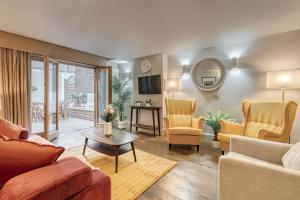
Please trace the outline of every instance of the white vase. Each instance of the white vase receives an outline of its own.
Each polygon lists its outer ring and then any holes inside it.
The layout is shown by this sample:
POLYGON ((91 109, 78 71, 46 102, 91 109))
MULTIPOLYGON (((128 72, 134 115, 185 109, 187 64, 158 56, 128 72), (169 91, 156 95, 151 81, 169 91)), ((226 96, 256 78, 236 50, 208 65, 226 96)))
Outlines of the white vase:
POLYGON ((212 140, 212 147, 215 148, 219 148, 220 146, 220 142, 217 140, 212 140))
POLYGON ((118 128, 121 129, 125 129, 126 127, 126 122, 124 121, 118 121, 118 128))
POLYGON ((151 104, 150 103, 146 103, 145 106, 147 107, 151 107, 151 104))
POLYGON ((112 134, 112 123, 110 122, 104 122, 103 127, 103 129, 104 135, 109 136, 112 134))

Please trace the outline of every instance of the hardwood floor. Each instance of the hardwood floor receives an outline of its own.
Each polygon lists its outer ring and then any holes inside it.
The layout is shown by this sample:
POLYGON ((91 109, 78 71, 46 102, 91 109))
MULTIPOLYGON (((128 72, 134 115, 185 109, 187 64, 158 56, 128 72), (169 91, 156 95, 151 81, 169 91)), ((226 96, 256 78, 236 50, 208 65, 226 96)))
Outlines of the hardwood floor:
MULTIPOLYGON (((138 198, 138 200, 217 200, 217 180, 218 160, 220 155, 220 151, 212 148, 210 145, 210 136, 203 135, 203 140, 198 153, 195 146, 173 145, 171 150, 168 149, 168 144, 165 136, 159 136, 153 139, 153 135, 139 132, 135 133, 140 137, 135 144, 136 148, 152 154, 172 160, 177 161, 177 166, 153 185, 138 198)), ((61 134, 58 138, 53 141, 53 143, 70 148, 68 147, 83 145, 84 139, 80 134, 80 130, 76 132, 73 132, 61 134)))

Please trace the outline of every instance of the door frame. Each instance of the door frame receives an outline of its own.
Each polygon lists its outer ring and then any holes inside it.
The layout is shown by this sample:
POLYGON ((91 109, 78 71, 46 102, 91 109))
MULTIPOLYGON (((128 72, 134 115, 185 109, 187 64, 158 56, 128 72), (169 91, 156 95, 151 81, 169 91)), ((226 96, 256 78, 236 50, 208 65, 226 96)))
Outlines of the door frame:
MULTIPOLYGON (((59 94, 59 63, 70 63, 75 65, 77 64, 81 67, 91 68, 94 69, 94 127, 99 122, 99 118, 100 114, 98 108, 98 81, 100 78, 98 75, 100 70, 108 70, 108 104, 112 103, 112 66, 96 66, 79 63, 64 60, 52 58, 47 55, 40 55, 34 54, 30 60, 39 60, 44 62, 44 130, 36 133, 42 136, 49 141, 49 133, 53 133, 55 132, 59 133, 59 115, 58 110, 59 110, 58 106, 59 94), (49 62, 57 63, 56 74, 56 116, 55 114, 56 131, 49 132, 49 62)), ((31 121, 32 124, 32 118, 31 121)))

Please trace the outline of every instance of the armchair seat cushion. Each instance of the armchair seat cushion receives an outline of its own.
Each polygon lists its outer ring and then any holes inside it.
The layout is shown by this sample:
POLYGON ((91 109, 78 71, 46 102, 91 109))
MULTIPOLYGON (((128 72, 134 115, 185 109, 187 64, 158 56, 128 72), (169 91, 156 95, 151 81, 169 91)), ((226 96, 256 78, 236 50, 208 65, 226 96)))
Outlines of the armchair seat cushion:
POLYGON ((218 135, 218 139, 223 142, 228 143, 230 143, 230 139, 233 137, 239 137, 239 135, 233 134, 227 134, 219 133, 218 135))
POLYGON ((197 129, 189 127, 175 127, 167 129, 167 134, 170 135, 187 135, 200 136, 202 133, 202 129, 197 129))

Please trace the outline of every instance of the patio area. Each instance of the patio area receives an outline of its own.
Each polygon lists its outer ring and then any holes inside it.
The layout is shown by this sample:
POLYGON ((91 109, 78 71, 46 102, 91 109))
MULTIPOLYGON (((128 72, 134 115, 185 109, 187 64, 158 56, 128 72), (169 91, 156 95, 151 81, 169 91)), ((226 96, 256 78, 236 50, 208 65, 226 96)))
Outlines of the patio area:
MULTIPOLYGON (((68 119, 59 121, 59 134, 67 134, 70 132, 75 131, 73 132, 79 131, 83 129, 90 128, 94 126, 94 122, 89 120, 75 118, 69 117, 68 119)), ((32 130, 32 132, 37 132, 41 130, 43 130, 44 125, 44 121, 40 121, 38 122, 33 123, 32 130)))

